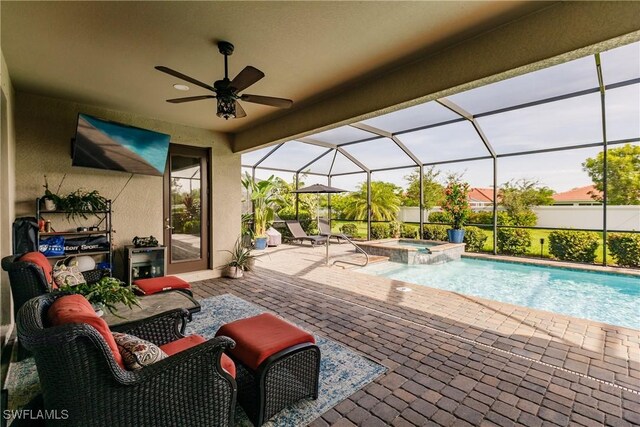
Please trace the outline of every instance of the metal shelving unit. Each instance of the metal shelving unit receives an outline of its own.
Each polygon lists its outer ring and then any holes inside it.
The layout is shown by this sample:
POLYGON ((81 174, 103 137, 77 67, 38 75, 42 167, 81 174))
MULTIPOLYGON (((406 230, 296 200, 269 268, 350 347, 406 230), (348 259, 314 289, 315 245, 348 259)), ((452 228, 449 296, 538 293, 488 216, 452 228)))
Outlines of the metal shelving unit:
MULTIPOLYGON (((41 232, 38 227, 37 238, 38 248, 40 247, 40 243, 43 238, 55 236, 72 237, 77 236, 81 237, 100 236, 106 236, 108 246, 108 250, 66 251, 64 255, 52 256, 46 256, 50 259, 63 259, 69 256, 78 255, 85 255, 90 256, 103 255, 113 271, 112 231, 111 206, 111 200, 107 200, 107 209, 102 211, 90 211, 82 212, 88 215, 96 215, 100 220, 100 224, 104 223, 104 228, 99 230, 75 231, 61 231, 41 232)), ((41 198, 36 198, 36 217, 38 220, 43 219, 43 215, 47 216, 68 214, 68 211, 55 210, 51 211, 41 209, 41 198)))

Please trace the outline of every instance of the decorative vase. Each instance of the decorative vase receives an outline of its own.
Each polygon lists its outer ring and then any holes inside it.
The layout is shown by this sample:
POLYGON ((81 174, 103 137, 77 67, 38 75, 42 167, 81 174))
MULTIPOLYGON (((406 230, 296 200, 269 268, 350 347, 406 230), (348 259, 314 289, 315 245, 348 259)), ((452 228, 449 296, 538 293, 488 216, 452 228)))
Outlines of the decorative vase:
POLYGON ((463 243, 465 230, 461 229, 448 229, 447 231, 448 237, 448 241, 451 243, 463 243))
POLYGON ((44 207, 46 211, 55 211, 56 209, 56 203, 52 200, 48 198, 45 198, 44 201, 44 207))
POLYGON ((243 277, 243 269, 237 266, 226 266, 224 270, 223 271, 223 275, 226 277, 233 278, 235 279, 243 277))
POLYGON ((266 237, 257 237, 255 240, 255 249, 260 250, 264 250, 267 246, 268 241, 268 237, 264 236, 266 237))

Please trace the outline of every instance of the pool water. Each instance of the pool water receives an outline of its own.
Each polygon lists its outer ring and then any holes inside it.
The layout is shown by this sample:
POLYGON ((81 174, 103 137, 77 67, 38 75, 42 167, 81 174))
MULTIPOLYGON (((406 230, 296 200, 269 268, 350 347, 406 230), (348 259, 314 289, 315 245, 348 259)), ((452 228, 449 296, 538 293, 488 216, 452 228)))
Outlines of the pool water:
POLYGON ((640 277, 588 272, 548 267, 463 258, 462 260, 438 265, 411 265, 388 262, 372 264, 359 270, 363 273, 386 277, 402 281, 484 298, 611 324, 640 329, 640 277))

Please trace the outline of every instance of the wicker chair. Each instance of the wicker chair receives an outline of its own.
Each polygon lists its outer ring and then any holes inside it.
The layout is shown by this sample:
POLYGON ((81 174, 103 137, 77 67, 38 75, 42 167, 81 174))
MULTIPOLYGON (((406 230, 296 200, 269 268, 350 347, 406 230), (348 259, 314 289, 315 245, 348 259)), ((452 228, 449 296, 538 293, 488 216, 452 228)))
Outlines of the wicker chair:
MULTIPOLYGON (((7 271, 11 288, 14 306, 14 318, 17 318, 18 309, 28 300, 51 291, 50 285, 48 284, 43 271, 38 265, 30 262, 24 262, 18 261, 23 254, 18 255, 13 255, 2 258, 1 265, 3 270, 7 271)), ((97 281, 103 276, 108 274, 108 270, 93 270, 82 273, 88 283, 92 283, 97 281)))
MULTIPOLYGON (((221 368, 220 359, 223 351, 234 346, 234 341, 225 337, 218 337, 159 361, 138 371, 126 371, 117 364, 109 347, 97 330, 86 324, 69 324, 46 328, 46 311, 60 294, 46 294, 27 301, 19 311, 17 323, 19 340, 34 354, 42 389, 45 411, 56 410, 59 415, 65 409, 68 416, 63 425, 80 426, 222 426, 233 425, 237 388, 235 380, 221 368)), ((118 330, 161 345, 183 338, 179 330, 188 316, 187 310, 177 309, 129 325, 118 330)))

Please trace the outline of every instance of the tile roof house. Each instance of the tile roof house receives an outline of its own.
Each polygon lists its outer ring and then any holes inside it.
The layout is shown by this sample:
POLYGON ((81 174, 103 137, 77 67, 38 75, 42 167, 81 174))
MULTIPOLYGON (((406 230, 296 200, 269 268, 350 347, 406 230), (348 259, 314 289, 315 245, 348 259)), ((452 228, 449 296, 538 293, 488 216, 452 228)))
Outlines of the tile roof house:
POLYGON ((594 185, 590 185, 588 186, 578 187, 564 192, 556 193, 552 196, 554 201, 554 205, 566 205, 577 204, 581 205, 600 204, 602 203, 597 199, 601 198, 602 193, 596 189, 594 185), (596 199, 592 196, 595 195, 596 199))

